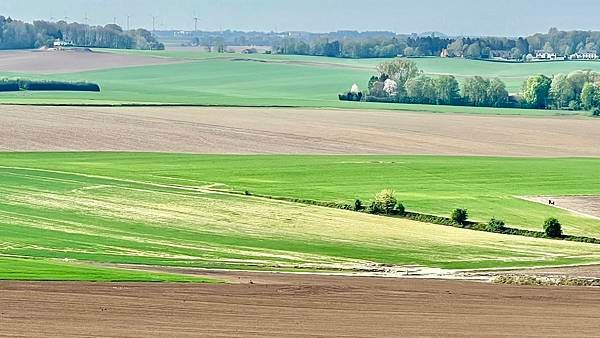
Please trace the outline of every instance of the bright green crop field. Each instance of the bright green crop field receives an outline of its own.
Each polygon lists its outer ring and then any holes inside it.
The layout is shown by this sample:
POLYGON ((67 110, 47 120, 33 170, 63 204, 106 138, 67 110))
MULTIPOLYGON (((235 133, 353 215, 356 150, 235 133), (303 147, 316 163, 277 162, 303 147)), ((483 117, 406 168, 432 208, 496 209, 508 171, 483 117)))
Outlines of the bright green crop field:
MULTIPOLYGON (((531 115, 558 115, 575 113, 563 111, 436 106, 418 105, 338 102, 337 95, 348 90, 354 82, 365 88, 369 77, 375 73, 374 67, 382 59, 356 60, 302 56, 225 54, 170 51, 104 51, 108 52, 147 55, 179 60, 183 63, 175 64, 122 68, 66 74, 42 75, 0 73, 0 77, 18 77, 42 79, 95 82, 101 85, 102 93, 34 92, 0 93, 0 103, 37 104, 97 104, 104 105, 137 104, 218 105, 243 106, 278 106, 377 109, 385 109, 453 113, 531 115)), ((505 81, 511 91, 516 92, 529 75, 540 73, 549 75, 583 69, 600 70, 600 62, 567 62, 524 64, 512 64, 456 59, 425 58, 414 60, 429 75, 454 74, 461 80, 468 76, 499 77, 505 81)))
POLYGON ((594 263, 600 263, 600 246, 589 244, 486 233, 345 211, 218 192, 214 188, 252 191, 258 193, 326 200, 351 201, 357 196, 367 200, 375 192, 387 187, 393 187, 410 210, 446 214, 454 207, 468 207, 474 218, 502 217, 515 226, 538 229, 543 218, 553 215, 564 221, 566 233, 600 236, 600 223, 541 205, 517 200, 514 195, 559 194, 599 194, 598 159, 516 159, 385 156, 223 156, 117 153, 0 153, 0 279, 30 279, 36 269, 43 271, 37 279, 128 280, 177 280, 178 276, 145 274, 112 269, 107 274, 97 265, 121 263, 187 267, 275 270, 348 270, 367 267, 373 263, 465 269, 594 263))

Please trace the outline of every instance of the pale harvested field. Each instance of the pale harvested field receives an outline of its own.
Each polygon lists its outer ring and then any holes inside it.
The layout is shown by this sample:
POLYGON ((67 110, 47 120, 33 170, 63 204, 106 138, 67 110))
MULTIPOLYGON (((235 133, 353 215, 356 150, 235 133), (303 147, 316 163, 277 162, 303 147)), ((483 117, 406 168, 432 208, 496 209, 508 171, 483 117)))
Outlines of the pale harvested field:
POLYGON ((550 117, 540 118, 373 111, 345 110, 315 110, 284 108, 212 108, 190 107, 145 107, 127 108, 11 106, 0 106, 0 151, 146 151, 208 153, 228 154, 232 153, 327 154, 425 154, 458 155, 537 156, 600 156, 600 119, 577 117, 550 117))
POLYGON ((560 196, 556 197, 552 196, 536 196, 532 197, 523 197, 523 199, 547 205, 550 199, 555 203, 553 207, 559 208, 565 210, 594 219, 600 219, 600 196, 560 196))
POLYGON ((348 337, 396 337, 400 336, 481 337, 515 336, 526 337, 541 336, 586 337, 598 336, 600 331, 600 290, 592 288, 551 288, 506 286, 471 282, 319 276, 272 275, 263 279, 255 274, 241 273, 241 284, 219 285, 169 284, 43 283, 17 282, 0 282, 0 334, 8 336, 42 336, 47 337, 92 336, 122 337, 145 336, 296 337, 304 336, 323 337, 341 336, 348 337))
POLYGON ((0 51, 0 72, 19 72, 39 74, 55 74, 107 69, 125 67, 166 64, 180 62, 180 60, 173 59, 130 55, 123 55, 93 51, 68 51, 21 50, 17 51, 0 51))

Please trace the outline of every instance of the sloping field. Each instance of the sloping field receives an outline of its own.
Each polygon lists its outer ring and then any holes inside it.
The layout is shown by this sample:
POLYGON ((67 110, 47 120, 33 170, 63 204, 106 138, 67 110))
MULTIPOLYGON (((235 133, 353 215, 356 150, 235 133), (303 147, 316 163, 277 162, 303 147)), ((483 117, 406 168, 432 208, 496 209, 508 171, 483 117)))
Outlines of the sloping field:
POLYGON ((197 187, 221 184, 234 190, 278 196, 313 199, 323 201, 338 201, 353 204, 355 198, 360 198, 366 203, 378 192, 385 188, 393 188, 409 210, 448 216, 454 208, 467 208, 472 219, 486 222, 492 217, 505 219, 509 225, 539 231, 545 219, 553 215, 561 220, 567 234, 600 237, 600 221, 533 202, 522 200, 522 196, 600 195, 600 160, 596 158, 506 158, 425 156, 239 156, 113 153, 52 153, 12 154, 0 154, 0 165, 7 167, 21 167, 63 171, 114 177, 188 187, 197 187))
MULTIPOLYGON (((280 275, 270 277, 271 283, 264 285, 123 284, 15 283, 0 282, 1 324, 3 334, 10 336, 41 336, 49 337, 94 336, 128 337, 137 336, 191 337, 206 336, 249 337, 325 337, 412 336, 475 337, 554 336, 559 332, 561 337, 594 337, 600 330, 600 316, 597 310, 600 299, 600 293, 594 289, 513 287, 474 283, 442 281, 280 275)), ((250 279, 257 280, 257 276, 249 275, 250 279)))
POLYGON ((600 156, 600 119, 578 118, 537 118, 386 112, 382 111, 245 108, 140 107, 134 108, 2 106, 0 117, 0 150, 9 151, 144 151, 242 154, 399 154, 518 156, 600 156))
MULTIPOLYGON (((80 158, 78 169, 65 165, 62 171, 20 166, 8 166, 4 158, 0 170, 0 225, 2 232, 0 247, 0 259, 28 258, 38 260, 61 259, 66 266, 73 261, 215 268, 277 270, 370 270, 380 265, 416 265, 445 268, 479 268, 594 263, 600 262, 600 246, 596 245, 485 233, 344 211, 269 200, 245 196, 236 196, 209 191, 202 183, 189 181, 187 186, 177 184, 180 179, 164 184, 167 173, 127 166, 130 174, 139 173, 139 180, 106 169, 97 175, 88 171, 95 165, 80 158)), ((10 278, 27 261, 6 262, 0 273, 0 279, 10 278)), ((119 154, 95 157, 106 164, 117 166, 126 162, 117 160, 119 154)), ((177 165, 165 157, 161 162, 168 166, 177 165)))
MULTIPOLYGON (((271 55, 253 55, 180 52, 141 52, 127 51, 106 55, 124 58, 130 58, 154 56, 157 62, 178 62, 173 64, 123 68, 81 72, 53 75, 52 80, 87 81, 100 84, 102 93, 41 92, 33 93, 0 93, 0 103, 87 105, 114 105, 133 104, 144 105, 167 104, 215 106, 282 106, 287 107, 385 109, 412 111, 502 115, 570 115, 587 113, 564 111, 443 106, 342 102, 338 101, 338 94, 347 91, 355 83, 365 90, 369 77, 375 73, 374 66, 382 60, 344 60, 331 58, 271 55)), ((518 91, 523 80, 529 75, 539 73, 569 72, 578 69, 600 69, 600 63, 587 63, 567 62, 543 65, 532 64, 516 65, 464 60, 425 59, 416 61, 423 64, 424 72, 432 74, 453 73, 461 79, 470 75, 498 76, 509 82, 511 91, 518 91)), ((40 77, 25 69, 18 73, 14 66, 8 76, 19 76, 25 78, 40 77)))
POLYGON ((19 73, 48 74, 55 74, 97 70, 137 66, 142 66, 166 64, 181 62, 180 60, 154 57, 150 55, 128 55, 85 50, 48 51, 44 50, 21 50, 17 51, 0 51, 0 72, 19 73))

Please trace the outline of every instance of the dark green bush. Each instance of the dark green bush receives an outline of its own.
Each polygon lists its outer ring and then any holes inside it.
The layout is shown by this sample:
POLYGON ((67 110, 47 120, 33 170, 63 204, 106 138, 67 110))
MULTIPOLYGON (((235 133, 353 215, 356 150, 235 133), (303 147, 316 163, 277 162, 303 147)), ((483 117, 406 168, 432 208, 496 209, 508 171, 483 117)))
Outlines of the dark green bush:
POLYGON ((363 211, 365 208, 360 199, 356 199, 354 205, 354 211, 363 211))
POLYGON ((600 115, 600 108, 598 107, 597 107, 593 109, 592 112, 592 116, 599 117, 600 115))
POLYGON ((505 230, 506 228, 505 222, 503 220, 492 218, 488 223, 485 228, 487 231, 496 232, 501 232, 505 230))
POLYGON ((465 225, 466 222, 468 218, 468 211, 465 209, 456 208, 452 213, 451 216, 451 220, 455 223, 461 225, 465 225))
POLYGON ((544 232, 546 236, 554 238, 562 237, 562 228, 561 224, 558 219, 554 218, 550 218, 545 221, 543 226, 544 232))
POLYGON ((25 90, 32 91, 79 91, 100 92, 100 86, 94 83, 80 82, 47 81, 27 80, 18 80, 20 88, 25 90))
POLYGON ((15 80, 1 80, 0 83, 0 92, 19 91, 20 89, 18 82, 15 80))

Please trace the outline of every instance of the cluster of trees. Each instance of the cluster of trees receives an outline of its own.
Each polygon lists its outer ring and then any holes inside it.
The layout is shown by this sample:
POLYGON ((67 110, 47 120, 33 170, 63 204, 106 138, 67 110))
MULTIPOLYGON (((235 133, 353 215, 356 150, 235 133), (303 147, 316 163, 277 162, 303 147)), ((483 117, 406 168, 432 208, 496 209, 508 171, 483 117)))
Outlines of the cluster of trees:
POLYGON ((100 87, 98 84, 86 82, 53 81, 17 79, 0 79, 0 92, 15 91, 25 90, 30 91, 77 91, 100 92, 100 87))
POLYGON ((551 78, 544 75, 536 75, 532 76, 524 83, 522 91, 522 100, 524 105, 528 107, 544 109, 545 108, 578 110, 590 110, 596 115, 600 115, 600 73, 589 71, 577 71, 569 74, 556 74, 551 78))
POLYGON ((350 58, 391 58, 399 55, 414 56, 439 56, 441 52, 452 40, 433 36, 417 37, 394 36, 388 37, 348 38, 337 40, 332 40, 328 38, 322 38, 310 41, 299 38, 288 37, 274 43, 273 48, 274 52, 280 54, 307 55, 350 58))
POLYGON ((26 49, 37 48, 46 46, 51 47, 57 39, 69 42, 76 46, 83 47, 111 48, 120 49, 148 49, 157 50, 164 49, 164 45, 156 40, 149 31, 142 29, 124 31, 120 26, 112 24, 104 26, 91 26, 77 23, 37 21, 32 24, 0 16, 0 49, 26 49))
POLYGON ((396 59, 392 61, 381 63, 377 68, 380 76, 374 76, 369 80, 367 100, 391 102, 429 104, 486 106, 491 107, 506 107, 512 105, 509 99, 509 94, 504 83, 498 79, 488 79, 477 76, 465 79, 461 87, 456 78, 450 75, 445 75, 433 78, 425 75, 418 68, 415 62, 402 59, 396 59))
POLYGON ((560 31, 553 27, 548 33, 515 38, 497 37, 458 37, 454 38, 440 37, 433 35, 425 36, 384 34, 360 35, 329 34, 310 39, 306 37, 288 37, 273 41, 274 51, 283 54, 293 54, 356 58, 393 57, 400 55, 412 57, 447 55, 449 57, 463 57, 477 59, 485 59, 499 56, 511 58, 517 60, 524 60, 527 55, 539 50, 556 53, 567 57, 577 52, 590 51, 600 53, 600 32, 586 31, 560 31), (335 48, 325 53, 322 46, 328 44, 335 48))

